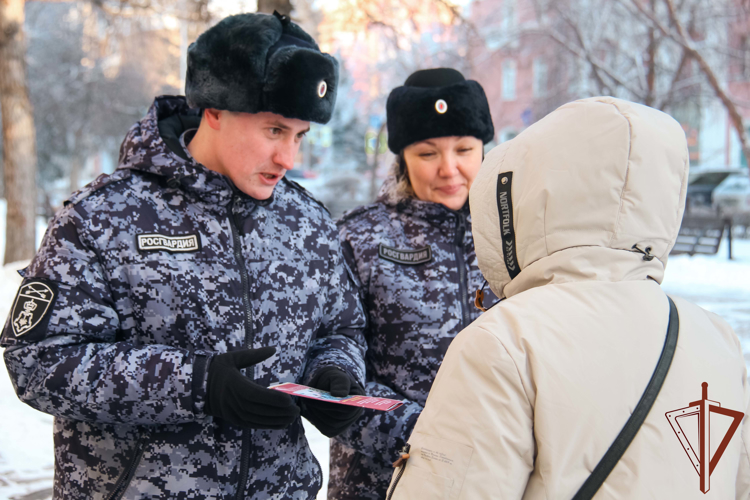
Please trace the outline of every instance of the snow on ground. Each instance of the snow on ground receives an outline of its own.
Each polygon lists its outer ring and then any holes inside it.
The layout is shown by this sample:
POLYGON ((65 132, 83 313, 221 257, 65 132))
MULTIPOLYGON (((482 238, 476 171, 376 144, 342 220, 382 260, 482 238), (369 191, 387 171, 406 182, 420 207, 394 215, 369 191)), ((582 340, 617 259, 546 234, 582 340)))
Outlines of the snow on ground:
POLYGON ((750 240, 733 240, 733 260, 728 260, 727 256, 728 252, 727 243, 725 238, 716 256, 691 256, 684 255, 671 257, 668 262, 664 280, 662 284, 664 290, 669 294, 685 298, 704 308, 721 316, 731 325, 741 341, 746 362, 750 368, 750 240))
MULTIPOLYGON (((48 500, 51 496, 50 491, 53 473, 52 418, 19 402, 4 368, 0 368, 0 422, 3 422, 4 432, 0 433, 0 500, 48 500)), ((750 240, 736 240, 733 246, 734 260, 728 261, 725 243, 716 256, 676 256, 669 259, 663 287, 667 293, 686 298, 724 317, 736 331, 741 341, 747 362, 750 366, 750 240)), ((21 280, 16 270, 26 266, 25 261, 0 268, 0 318, 6 318, 21 280)), ((305 427, 311 447, 323 468, 326 482, 328 474, 328 440, 306 421, 305 427)), ((325 484, 317 498, 326 499, 325 484)), ((0 248, 5 247, 1 237, 5 229, 0 226, 0 248)))

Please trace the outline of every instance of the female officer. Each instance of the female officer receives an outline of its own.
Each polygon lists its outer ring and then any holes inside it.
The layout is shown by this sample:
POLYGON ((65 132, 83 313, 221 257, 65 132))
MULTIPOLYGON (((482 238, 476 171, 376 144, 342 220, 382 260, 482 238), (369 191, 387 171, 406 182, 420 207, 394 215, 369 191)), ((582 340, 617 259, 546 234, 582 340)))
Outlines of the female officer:
POLYGON ((407 440, 425 403, 431 385, 451 340, 481 313, 473 305, 472 294, 485 283, 476 262, 468 205, 469 189, 482 163, 484 145, 494 137, 494 130, 487 101, 482 87, 476 81, 466 80, 456 69, 438 68, 416 72, 390 94, 387 103, 388 145, 398 157, 376 203, 350 212, 338 222, 345 255, 354 273, 368 316, 367 384, 365 390, 368 395, 404 400, 404 406, 387 413, 368 410, 346 431, 331 441, 331 465, 328 499, 348 499, 384 499, 393 471, 392 463, 407 440))

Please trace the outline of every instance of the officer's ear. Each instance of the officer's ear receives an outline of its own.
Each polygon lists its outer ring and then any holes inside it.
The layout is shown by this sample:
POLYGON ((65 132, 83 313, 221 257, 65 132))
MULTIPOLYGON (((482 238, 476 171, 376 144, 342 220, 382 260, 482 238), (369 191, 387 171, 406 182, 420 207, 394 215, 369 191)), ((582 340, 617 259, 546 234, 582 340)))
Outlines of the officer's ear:
POLYGON ((210 108, 205 108, 203 112, 203 117, 201 121, 207 123, 209 127, 213 129, 218 131, 221 127, 222 115, 227 112, 223 110, 214 109, 210 108))

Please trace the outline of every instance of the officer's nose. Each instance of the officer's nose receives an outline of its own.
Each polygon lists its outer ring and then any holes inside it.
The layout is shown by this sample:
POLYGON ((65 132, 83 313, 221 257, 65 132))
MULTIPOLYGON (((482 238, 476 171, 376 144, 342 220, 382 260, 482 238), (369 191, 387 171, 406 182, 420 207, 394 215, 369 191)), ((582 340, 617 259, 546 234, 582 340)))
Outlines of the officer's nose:
POLYGON ((455 154, 451 153, 443 154, 440 161, 438 173, 442 177, 450 178, 458 174, 458 160, 455 154))
POLYGON ((294 166, 294 160, 300 144, 288 143, 278 145, 273 158, 274 163, 282 167, 287 170, 291 170, 294 166))

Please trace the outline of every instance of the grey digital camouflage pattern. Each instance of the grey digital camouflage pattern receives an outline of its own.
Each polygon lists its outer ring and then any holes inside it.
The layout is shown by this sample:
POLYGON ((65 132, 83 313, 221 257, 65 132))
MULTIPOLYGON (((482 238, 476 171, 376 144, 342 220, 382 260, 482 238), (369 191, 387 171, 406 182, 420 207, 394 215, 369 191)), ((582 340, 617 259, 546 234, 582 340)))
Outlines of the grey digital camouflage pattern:
MULTIPOLYGON (((440 204, 395 196, 395 180, 391 178, 386 181, 377 203, 351 211, 338 222, 345 257, 354 271, 368 318, 366 363, 367 367, 366 395, 405 400, 405 405, 389 413, 365 410, 362 417, 341 435, 331 441, 329 499, 383 499, 393 473, 392 463, 406 442, 426 401, 430 387, 452 339, 481 313, 474 305, 474 293, 484 282, 475 256, 468 205, 462 211, 452 211, 440 204), (425 252, 415 252, 429 246, 432 258, 429 262, 415 265, 399 263, 384 258, 379 251, 381 245, 403 251, 399 260, 407 262, 413 257, 420 258, 425 252)), ((484 303, 487 308, 498 300, 487 288, 484 303)), ((382 253, 388 258, 394 255, 393 250, 382 253)))
POLYGON ((122 146, 119 168, 110 176, 103 176, 72 197, 50 225, 38 253, 25 272, 24 284, 42 279, 57 285, 58 291, 46 328, 16 338, 8 321, 2 336, 6 364, 19 398, 36 409, 54 415, 55 499, 231 499, 313 499, 321 485, 321 468, 309 449, 300 418, 285 430, 242 430, 204 414, 206 375, 212 354, 249 347, 278 346, 276 355, 254 367, 248 375, 261 385, 283 382, 306 383, 320 366, 337 365, 364 383, 364 315, 341 253, 337 230, 326 210, 296 185, 282 179, 270 202, 259 202, 234 192, 227 178, 172 153, 158 134, 157 121, 188 110, 183 98, 160 97, 143 120, 131 128, 122 146), (191 252, 137 251, 137 234, 198 235, 201 249, 191 252))

